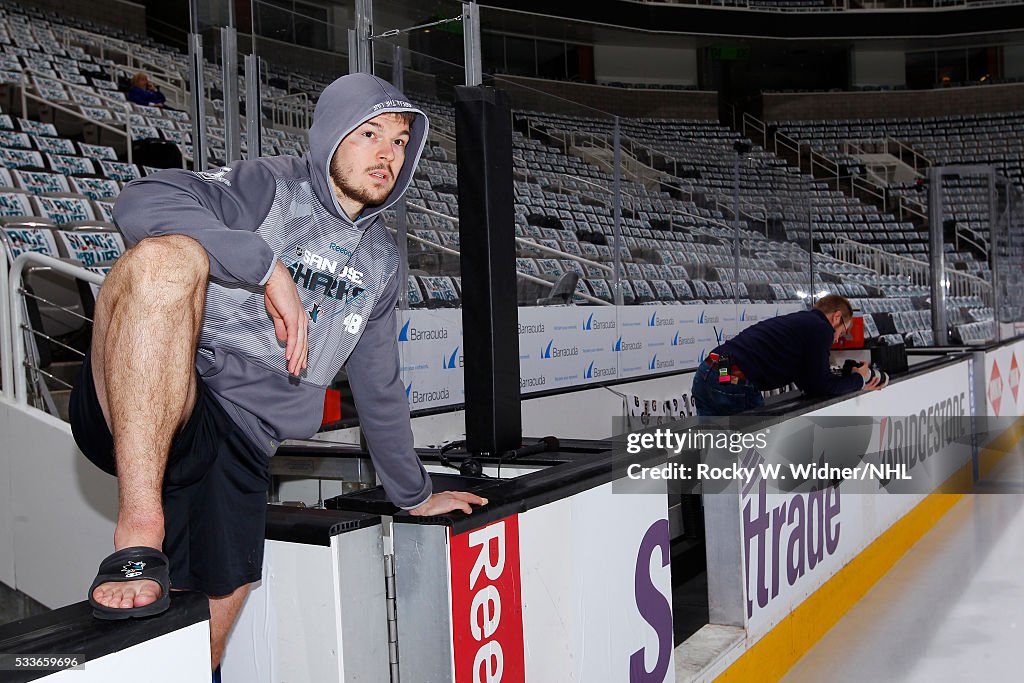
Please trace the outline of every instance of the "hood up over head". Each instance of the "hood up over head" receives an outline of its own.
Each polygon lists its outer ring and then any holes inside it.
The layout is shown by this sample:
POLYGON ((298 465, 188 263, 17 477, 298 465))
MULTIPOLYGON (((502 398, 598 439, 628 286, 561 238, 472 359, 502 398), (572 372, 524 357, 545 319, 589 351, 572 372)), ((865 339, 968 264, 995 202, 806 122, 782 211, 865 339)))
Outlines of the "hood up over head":
POLYGON ((309 133, 310 151, 307 157, 314 190, 321 203, 334 214, 345 221, 350 220, 337 201, 330 184, 330 164, 336 149, 344 137, 364 122, 386 112, 413 112, 416 116, 410 130, 411 135, 407 148, 405 160, 392 191, 381 205, 366 208, 356 222, 362 227, 369 225, 372 218, 393 205, 407 189, 426 143, 429 124, 426 115, 409 101, 402 92, 386 81, 366 73, 354 73, 339 78, 325 88, 318 101, 309 133))

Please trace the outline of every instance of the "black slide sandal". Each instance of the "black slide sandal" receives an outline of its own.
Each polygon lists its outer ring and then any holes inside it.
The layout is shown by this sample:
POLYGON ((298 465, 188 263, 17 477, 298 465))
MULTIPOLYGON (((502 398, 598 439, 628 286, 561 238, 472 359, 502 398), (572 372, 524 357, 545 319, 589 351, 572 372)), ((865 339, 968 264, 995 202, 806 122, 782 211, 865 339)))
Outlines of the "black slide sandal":
POLYGON ((142 546, 135 546, 116 551, 101 562, 98 573, 89 590, 88 600, 93 609, 94 617, 105 620, 116 620, 157 615, 167 610, 170 604, 169 591, 169 561, 165 554, 156 549, 142 546), (161 596, 154 602, 141 607, 123 608, 108 607, 100 604, 92 597, 96 587, 104 583, 143 580, 155 581, 161 588, 161 596))

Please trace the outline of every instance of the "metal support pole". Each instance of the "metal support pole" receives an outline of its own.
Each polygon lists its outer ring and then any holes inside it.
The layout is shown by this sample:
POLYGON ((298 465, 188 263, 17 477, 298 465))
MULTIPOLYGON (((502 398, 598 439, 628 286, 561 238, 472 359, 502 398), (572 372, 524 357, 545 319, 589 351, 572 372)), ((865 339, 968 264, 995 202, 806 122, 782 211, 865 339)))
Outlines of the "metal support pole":
POLYGON ((479 16, 479 7, 476 2, 463 3, 463 24, 465 71, 465 84, 470 86, 482 84, 482 65, 479 16))
MULTIPOLYGON (((372 0, 356 0, 355 7, 356 14, 355 21, 355 41, 354 52, 356 56, 355 71, 365 73, 373 73, 373 57, 371 36, 373 35, 372 28, 373 21, 372 16, 372 0)), ((350 68, 352 61, 352 53, 350 49, 350 68)))
POLYGON ((621 157, 620 132, 620 120, 617 115, 614 121, 613 144, 613 254, 614 273, 613 298, 616 306, 623 306, 623 295, 621 247, 621 157))
POLYGON ((989 254, 992 277, 993 308, 995 341, 999 342, 1002 338, 1000 329, 1002 296, 1000 291, 1002 284, 1000 277, 1002 270, 1001 258, 999 253, 1002 234, 1000 229, 1002 222, 996 214, 997 209, 996 192, 996 177, 994 167, 987 170, 990 226, 990 234, 989 238, 990 244, 989 254))
MULTIPOLYGON (((1015 323, 1021 322, 1019 313, 1021 302, 1019 283, 1022 277, 1020 269, 1023 264, 1015 252, 1014 239, 1014 195, 1015 187, 1009 178, 1004 178, 1004 184, 1006 195, 1005 223, 1006 227, 1006 252, 1009 263, 1007 267, 1007 280, 1006 297, 1009 303, 1011 318, 1010 322, 1015 323)), ((1010 334, 1017 335, 1017 328, 1015 324, 1010 334)))
POLYGON ((404 68, 401 45, 393 45, 392 66, 391 83, 400 91, 404 91, 404 68))
POLYGON ((740 184, 739 180, 740 170, 740 160, 741 154, 737 151, 734 162, 733 210, 734 214, 734 282, 733 286, 734 296, 734 303, 738 305, 738 290, 736 285, 739 281, 741 228, 740 227, 740 184))
POLYGON ((358 62, 358 42, 356 36, 356 31, 353 29, 349 29, 347 33, 348 45, 348 50, 349 66, 348 64, 349 73, 359 73, 358 62))
POLYGON ((807 224, 808 233, 809 277, 809 283, 808 296, 813 304, 814 284, 814 255, 813 202, 814 204, 813 195, 808 195, 807 215, 808 219, 807 224))
MULTIPOLYGON (((202 38, 200 34, 199 7, 198 0, 189 0, 190 32, 188 39, 189 55, 189 62, 191 70, 191 99, 190 103, 192 118, 193 154, 193 171, 207 170, 205 107, 203 69, 203 51, 202 38)), ((129 139, 129 149, 131 144, 129 139)))
POLYGON ((928 168, 929 226, 929 252, 933 342, 935 346, 948 346, 948 336, 946 310, 946 298, 944 252, 942 190, 942 180, 945 170, 941 167, 928 168))
MULTIPOLYGON (((400 279, 399 302, 399 308, 405 310, 409 308, 408 293, 409 295, 408 280, 409 261, 408 250, 408 228, 406 194, 405 193, 395 205, 396 217, 397 240, 399 255, 399 275, 400 279)), ((393 64, 391 82, 399 91, 404 91, 404 80, 402 54, 402 48, 398 45, 393 45, 393 64)))
POLYGON ((241 158, 238 80, 237 47, 237 32, 233 25, 233 16, 230 26, 221 28, 221 52, 223 109, 225 140, 225 164, 241 158))
POLYGON ((203 76, 203 55, 202 36, 197 33, 192 33, 189 37, 189 54, 191 69, 191 101, 194 171, 207 170, 207 157, 204 85, 203 76))
POLYGON ((505 92, 481 86, 456 86, 455 110, 460 249, 463 301, 462 313, 464 333, 466 448, 470 453, 499 455, 522 444, 522 423, 520 410, 518 312, 516 286, 511 105, 505 92))
POLYGON ((246 123, 248 155, 247 159, 255 159, 262 156, 262 130, 261 123, 262 113, 261 104, 262 100, 260 72, 260 58, 256 53, 245 56, 246 101, 246 123))
POLYGON ((14 397, 12 360, 13 346, 10 305, 13 298, 9 296, 7 289, 8 285, 8 266, 7 255, 0 246, 0 381, 3 397, 8 400, 13 401, 14 397))

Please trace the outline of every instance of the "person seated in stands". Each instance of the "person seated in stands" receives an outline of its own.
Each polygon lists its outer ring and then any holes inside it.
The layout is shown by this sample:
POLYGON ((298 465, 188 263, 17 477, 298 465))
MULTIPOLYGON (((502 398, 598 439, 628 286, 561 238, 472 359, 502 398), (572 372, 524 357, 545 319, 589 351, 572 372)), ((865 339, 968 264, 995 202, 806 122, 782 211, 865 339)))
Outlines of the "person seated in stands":
POLYGON ((138 72, 131 78, 131 86, 127 93, 127 97, 131 102, 142 105, 152 106, 164 108, 165 104, 166 98, 154 84, 149 79, 148 75, 143 72, 138 72))
POLYGON ((763 407, 764 401, 761 392, 783 387, 795 382, 808 396, 837 396, 859 390, 881 389, 879 378, 870 379, 871 371, 867 364, 853 368, 851 375, 839 377, 833 374, 829 366, 830 348, 848 332, 853 316, 852 306, 846 298, 832 293, 817 300, 812 309, 764 320, 746 329, 714 349, 701 363, 693 379, 691 394, 694 398, 698 416, 726 416, 763 407))

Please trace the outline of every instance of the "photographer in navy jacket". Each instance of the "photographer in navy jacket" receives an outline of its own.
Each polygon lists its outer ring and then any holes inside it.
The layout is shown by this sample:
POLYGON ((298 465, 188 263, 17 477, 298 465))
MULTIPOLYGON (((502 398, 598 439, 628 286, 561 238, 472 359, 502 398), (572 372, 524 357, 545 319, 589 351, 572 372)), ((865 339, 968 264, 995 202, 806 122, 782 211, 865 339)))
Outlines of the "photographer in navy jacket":
POLYGON ((868 381, 871 371, 866 364, 855 368, 849 376, 837 376, 831 372, 829 364, 830 349, 849 329, 853 314, 851 303, 840 295, 827 295, 816 302, 811 310, 797 312, 763 321, 741 332, 712 351, 701 363, 694 377, 692 388, 698 415, 725 416, 759 408, 765 404, 761 392, 778 388, 794 383, 809 396, 835 396, 859 390, 879 389, 879 379, 868 381))

